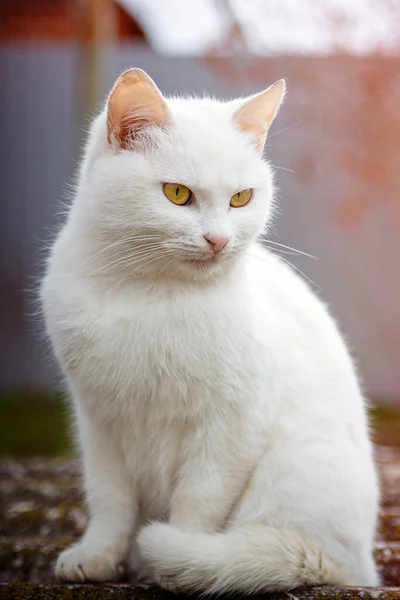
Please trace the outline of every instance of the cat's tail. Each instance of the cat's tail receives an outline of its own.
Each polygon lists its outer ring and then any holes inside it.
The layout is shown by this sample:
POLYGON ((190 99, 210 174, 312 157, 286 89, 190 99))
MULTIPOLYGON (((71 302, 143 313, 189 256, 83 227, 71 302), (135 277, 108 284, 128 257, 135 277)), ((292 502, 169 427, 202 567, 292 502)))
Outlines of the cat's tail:
POLYGON ((261 524, 254 524, 238 529, 231 529, 221 533, 200 534, 183 532, 167 524, 155 523, 143 528, 138 537, 139 548, 143 557, 154 571, 156 578, 163 586, 176 591, 221 593, 226 592, 236 592, 249 593, 273 591, 286 591, 304 585, 348 585, 348 579, 343 569, 327 554, 300 534, 292 531, 280 530, 261 524))

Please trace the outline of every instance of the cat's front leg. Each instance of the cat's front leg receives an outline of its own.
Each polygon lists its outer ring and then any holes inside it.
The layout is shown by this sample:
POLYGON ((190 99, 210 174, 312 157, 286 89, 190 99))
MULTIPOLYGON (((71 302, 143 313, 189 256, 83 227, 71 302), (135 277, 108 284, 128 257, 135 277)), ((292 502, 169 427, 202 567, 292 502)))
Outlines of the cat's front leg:
POLYGON ((253 437, 253 444, 248 440, 239 423, 235 433, 235 424, 230 421, 216 424, 216 418, 213 423, 204 423, 188 432, 182 446, 179 468, 177 472, 176 483, 171 499, 169 524, 184 531, 204 533, 218 531, 225 526, 248 482, 260 453, 257 433, 253 437))
POLYGON ((111 581, 119 579, 123 575, 125 563, 130 547, 137 510, 137 504, 132 487, 130 476, 126 469, 124 460, 116 433, 105 426, 101 426, 90 419, 83 411, 79 410, 77 418, 83 455, 86 500, 88 505, 90 518, 86 532, 81 540, 60 555, 55 568, 56 576, 62 580, 75 582, 86 581, 111 581))

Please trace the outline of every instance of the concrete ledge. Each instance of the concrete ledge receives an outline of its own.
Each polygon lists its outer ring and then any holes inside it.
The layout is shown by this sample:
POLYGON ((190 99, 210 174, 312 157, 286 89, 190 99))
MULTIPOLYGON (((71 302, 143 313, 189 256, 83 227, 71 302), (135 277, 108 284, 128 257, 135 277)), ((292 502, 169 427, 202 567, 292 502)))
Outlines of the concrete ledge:
MULTIPOLYGON (((53 580, 53 565, 59 553, 70 543, 72 539, 58 538, 53 539, 39 538, 0 538, 0 581, 11 582, 22 582, 43 583, 53 580)), ((381 542, 376 545, 375 555, 384 586, 397 586, 400 582, 400 542, 381 542)))
MULTIPOLYGON (((116 600, 172 600, 176 598, 196 598, 196 596, 175 595, 155 587, 120 584, 116 585, 86 585, 30 584, 21 583, 17 584, 0 584, 0 600, 116 600)), ((351 588, 341 589, 326 587, 293 590, 289 593, 276 593, 253 596, 253 598, 268 600, 400 600, 400 587, 394 588, 351 588)))

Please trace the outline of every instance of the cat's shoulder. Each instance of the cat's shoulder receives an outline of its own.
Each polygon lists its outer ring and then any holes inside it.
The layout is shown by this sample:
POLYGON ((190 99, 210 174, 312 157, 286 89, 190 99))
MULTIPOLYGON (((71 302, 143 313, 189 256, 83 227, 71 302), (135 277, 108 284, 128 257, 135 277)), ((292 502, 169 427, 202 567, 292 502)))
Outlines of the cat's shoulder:
POLYGON ((255 243, 248 253, 248 264, 250 276, 259 281, 261 285, 268 285, 271 289, 295 287, 299 292, 309 295, 312 291, 310 285, 306 282, 305 278, 297 268, 261 244, 255 243))
POLYGON ((312 285, 296 268, 263 246, 256 244, 249 253, 248 268, 248 274, 256 303, 260 305, 260 310, 264 311, 266 306, 277 313, 287 315, 290 319, 299 314, 309 314, 312 319, 324 318, 330 313, 326 305, 312 285))

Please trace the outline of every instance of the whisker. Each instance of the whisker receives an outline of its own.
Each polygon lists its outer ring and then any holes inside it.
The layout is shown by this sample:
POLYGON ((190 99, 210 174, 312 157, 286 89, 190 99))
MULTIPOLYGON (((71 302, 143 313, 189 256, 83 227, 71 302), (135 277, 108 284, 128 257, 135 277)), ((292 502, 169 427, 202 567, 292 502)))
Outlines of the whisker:
POLYGON ((273 168, 276 169, 286 171, 291 173, 296 174, 297 172, 291 169, 285 167, 274 165, 273 164, 273 168))
POLYGON ((276 252, 280 254, 285 254, 294 256, 298 256, 299 254, 296 252, 291 251, 287 250, 284 250, 277 248, 267 246, 265 247, 274 252, 276 252))
MULTIPOLYGON (((320 286, 319 286, 309 277, 299 268, 283 257, 282 256, 278 256, 277 258, 299 273, 303 277, 311 284, 316 288, 320 290, 320 286)), ((247 251, 247 254, 253 258, 255 258, 263 262, 263 261, 262 257, 258 256, 250 251, 247 251)))
POLYGON ((260 236, 259 240, 260 239, 267 244, 273 244, 273 245, 281 247, 294 252, 301 255, 311 258, 315 260, 320 260, 315 256, 295 248, 282 244, 264 237, 260 236))
POLYGON ((173 259, 170 259, 169 261, 165 263, 165 265, 157 272, 158 277, 160 277, 160 276, 166 269, 168 267, 173 263, 173 259))
POLYGON ((164 251, 160 256, 156 256, 148 260, 143 263, 138 265, 135 262, 133 266, 135 270, 137 270, 137 266, 143 266, 143 264, 147 265, 157 260, 161 257, 164 259, 169 254, 174 254, 174 252, 172 251, 168 252, 170 253, 164 251))
POLYGON ((133 264, 132 259, 137 259, 138 263, 148 258, 159 258, 163 257, 166 253, 166 249, 158 249, 146 252, 127 254, 103 265, 91 272, 90 275, 93 276, 99 274, 103 274, 109 271, 114 268, 115 270, 125 264, 133 264))
POLYGON ((286 259, 283 257, 281 257, 281 260, 287 264, 289 266, 295 270, 300 274, 310 283, 315 287, 320 290, 320 286, 319 286, 309 277, 299 268, 291 263, 286 259))
POLYGON ((300 120, 281 129, 273 133, 267 137, 267 142, 268 144, 268 140, 281 133, 298 125, 304 122, 303 120, 300 120))
POLYGON ((133 255, 129 256, 124 259, 120 259, 116 264, 111 264, 107 270, 108 272, 111 268, 116 269, 122 267, 126 267, 137 270, 137 267, 141 267, 144 265, 169 256, 175 254, 175 250, 171 249, 167 249, 163 248, 163 249, 157 252, 148 253, 137 256, 138 255, 133 255))
MULTIPOLYGON (((161 249, 162 245, 153 241, 150 243, 146 242, 135 243, 134 245, 128 243, 120 244, 116 244, 112 247, 115 249, 109 253, 113 256, 117 256, 123 254, 130 254, 134 252, 139 252, 147 250, 161 249)), ((93 255, 92 259, 99 255, 99 252, 97 255, 93 255)), ((106 249, 111 250, 110 246, 106 249)))
POLYGON ((100 255, 114 247, 118 247, 124 244, 128 244, 129 242, 138 241, 144 241, 146 240, 151 241, 160 237, 158 236, 130 236, 130 237, 119 240, 108 245, 97 252, 93 255, 88 258, 83 264, 85 264, 93 260, 100 255))

